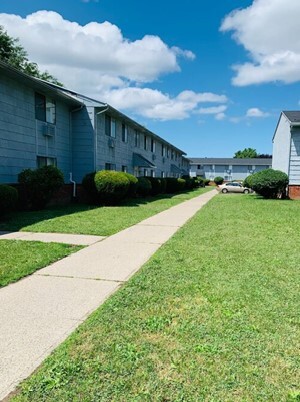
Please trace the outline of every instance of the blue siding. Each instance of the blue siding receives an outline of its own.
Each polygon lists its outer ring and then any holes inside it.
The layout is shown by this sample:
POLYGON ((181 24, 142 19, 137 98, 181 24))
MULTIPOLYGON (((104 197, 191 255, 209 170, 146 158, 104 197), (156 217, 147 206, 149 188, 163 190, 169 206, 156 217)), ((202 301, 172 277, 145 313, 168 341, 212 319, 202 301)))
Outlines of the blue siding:
POLYGON ((72 113, 72 152, 73 164, 72 168, 73 172, 73 177, 76 182, 81 182, 84 175, 95 170, 95 165, 94 160, 95 156, 94 137, 94 107, 85 107, 82 109, 72 113))
POLYGON ((57 166, 63 171, 66 182, 68 180, 71 169, 70 136, 70 127, 69 106, 57 99, 56 102, 56 123, 55 134, 52 138, 43 134, 45 123, 35 119, 35 90, 24 84, 15 81, 8 77, 1 75, 0 80, 0 182, 5 183, 13 183, 17 182, 17 176, 24 168, 36 168, 37 162, 37 156, 53 157, 57 159, 57 166))

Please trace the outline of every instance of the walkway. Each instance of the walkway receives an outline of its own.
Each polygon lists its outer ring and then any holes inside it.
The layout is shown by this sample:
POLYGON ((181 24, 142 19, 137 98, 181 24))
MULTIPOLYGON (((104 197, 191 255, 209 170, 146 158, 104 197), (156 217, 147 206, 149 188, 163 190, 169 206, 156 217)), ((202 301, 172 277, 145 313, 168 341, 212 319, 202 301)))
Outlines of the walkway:
POLYGON ((51 265, 16 283, 0 289, 0 400, 9 394, 21 380, 29 376, 52 351, 101 304, 139 269, 158 249, 164 243, 204 205, 218 193, 213 190, 162 212, 99 242, 93 244, 51 265))

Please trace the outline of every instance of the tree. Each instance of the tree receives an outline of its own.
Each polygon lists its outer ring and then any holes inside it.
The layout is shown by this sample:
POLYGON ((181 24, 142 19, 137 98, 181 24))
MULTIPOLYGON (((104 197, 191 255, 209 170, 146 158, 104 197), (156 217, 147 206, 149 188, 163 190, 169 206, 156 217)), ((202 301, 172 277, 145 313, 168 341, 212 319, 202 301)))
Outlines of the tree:
POLYGON ((60 86, 64 86, 58 80, 46 71, 41 73, 37 64, 28 60, 28 55, 26 51, 19 43, 19 39, 10 37, 1 25, 0 28, 0 59, 8 64, 25 73, 34 77, 45 80, 60 86))
POLYGON ((240 150, 238 151, 234 154, 234 158, 256 158, 258 157, 258 153, 257 153, 256 149, 250 148, 245 148, 244 150, 240 150))

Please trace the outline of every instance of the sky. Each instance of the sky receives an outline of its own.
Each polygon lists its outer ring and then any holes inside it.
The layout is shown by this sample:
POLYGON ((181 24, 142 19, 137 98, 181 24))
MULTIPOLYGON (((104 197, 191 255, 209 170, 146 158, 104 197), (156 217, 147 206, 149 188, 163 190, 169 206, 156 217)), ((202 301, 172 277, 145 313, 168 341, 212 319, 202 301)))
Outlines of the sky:
POLYGON ((300 106, 300 26, 299 22, 300 0, 223 0, 216 2, 209 0, 153 0, 149 1, 119 0, 0 0, 0 23, 12 37, 18 37, 23 47, 27 50, 30 60, 37 62, 41 70, 46 70, 60 80, 66 87, 107 103, 113 106, 186 152, 189 157, 232 157, 237 150, 250 147, 261 153, 272 153, 272 139, 281 110, 298 110, 300 106))

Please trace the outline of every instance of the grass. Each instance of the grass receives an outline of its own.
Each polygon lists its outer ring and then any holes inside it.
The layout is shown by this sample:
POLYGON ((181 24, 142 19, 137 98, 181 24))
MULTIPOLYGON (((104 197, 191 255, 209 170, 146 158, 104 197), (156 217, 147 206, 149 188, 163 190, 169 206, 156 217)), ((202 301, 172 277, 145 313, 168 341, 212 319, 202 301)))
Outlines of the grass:
POLYGON ((33 376, 24 382, 19 394, 12 398, 13 402, 36 401, 152 401, 229 401, 300 401, 299 319, 300 303, 299 283, 300 202, 264 200, 251 195, 218 195, 151 258, 149 262, 119 291, 94 313, 46 360, 33 376))
POLYGON ((80 249, 81 247, 55 243, 45 243, 32 241, 4 240, 0 240, 0 287, 5 286, 22 278, 56 261, 65 257, 71 253, 80 249))
POLYGON ((126 202, 122 206, 108 207, 98 207, 76 204, 70 205, 66 207, 57 207, 41 211, 25 212, 12 213, 4 222, 0 223, 0 231, 18 231, 47 232, 85 234, 107 236, 118 232, 164 210, 169 208, 179 203, 192 198, 212 189, 208 187, 175 195, 164 195, 143 199, 137 199, 126 202))

